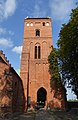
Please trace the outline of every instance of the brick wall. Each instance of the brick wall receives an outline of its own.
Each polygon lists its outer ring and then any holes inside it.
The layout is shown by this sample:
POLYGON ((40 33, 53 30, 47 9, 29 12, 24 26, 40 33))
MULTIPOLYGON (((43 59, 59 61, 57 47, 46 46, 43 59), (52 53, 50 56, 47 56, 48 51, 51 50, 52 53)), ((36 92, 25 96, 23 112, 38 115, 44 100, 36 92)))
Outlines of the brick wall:
MULTIPOLYGON (((20 74, 23 82, 25 97, 27 101, 27 92, 28 90, 28 95, 30 98, 31 104, 34 103, 36 103, 38 100, 38 91, 41 87, 42 88, 46 91, 46 107, 48 103, 54 99, 55 102, 57 100, 55 99, 54 98, 54 93, 55 92, 51 91, 50 84, 50 76, 49 72, 48 55, 50 54, 52 43, 52 22, 50 18, 28 18, 24 20, 24 32, 23 45, 22 54, 21 65, 21 69, 20 74), (40 46, 41 50, 41 54, 40 59, 35 59, 35 46, 40 46), (36 36, 36 30, 39 30, 40 32, 40 36, 36 36), (29 81, 28 78, 28 72, 29 74, 29 81), (28 83, 28 88, 27 86, 28 83)), ((61 102, 60 100, 59 103, 59 107, 62 107, 61 102)))
POLYGON ((1 112, 17 112, 21 111, 20 112, 24 111, 25 102, 24 93, 22 81, 20 77, 19 77, 15 71, 11 66, 7 60, 5 56, 1 50, 0 53, 0 108, 1 112))

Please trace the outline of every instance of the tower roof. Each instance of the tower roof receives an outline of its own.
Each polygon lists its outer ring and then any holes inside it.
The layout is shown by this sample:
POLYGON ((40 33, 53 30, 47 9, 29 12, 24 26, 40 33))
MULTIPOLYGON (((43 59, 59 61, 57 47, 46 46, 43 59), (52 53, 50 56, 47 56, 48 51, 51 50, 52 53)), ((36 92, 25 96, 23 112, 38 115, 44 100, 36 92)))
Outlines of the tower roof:
POLYGON ((32 19, 52 19, 50 17, 46 17, 42 18, 36 17, 31 18, 27 16, 25 19, 25 20, 32 19))

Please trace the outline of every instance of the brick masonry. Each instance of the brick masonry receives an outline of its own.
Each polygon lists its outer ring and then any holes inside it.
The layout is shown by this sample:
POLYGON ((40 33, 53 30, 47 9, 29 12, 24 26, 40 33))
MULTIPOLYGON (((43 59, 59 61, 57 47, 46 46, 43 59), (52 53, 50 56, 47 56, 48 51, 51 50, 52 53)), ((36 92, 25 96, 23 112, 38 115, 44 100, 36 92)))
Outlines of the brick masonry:
POLYGON ((22 112, 24 111, 25 103, 25 99, 23 86, 22 81, 21 79, 15 71, 11 66, 9 63, 9 62, 5 56, 5 54, 3 54, 3 51, 0 51, 0 114, 6 112, 22 112))
POLYGON ((51 46, 53 45, 52 40, 52 22, 50 18, 26 18, 24 21, 24 36, 23 41, 22 56, 21 60, 20 75, 22 79, 24 88, 24 92, 26 100, 27 100, 27 89, 28 89, 28 96, 30 97, 31 105, 34 103, 36 103, 38 100, 38 92, 40 89, 40 88, 44 89, 45 92, 46 90, 46 95, 45 106, 46 106, 50 103, 51 103, 50 105, 55 108, 65 108, 65 99, 64 90, 62 90, 61 95, 61 100, 57 98, 54 97, 54 95, 55 91, 50 89, 50 76, 49 72, 48 55, 49 55, 51 50, 51 46), (35 59, 35 46, 40 46, 40 55, 41 53, 40 59, 35 59), (40 31, 40 35, 38 36, 36 36, 36 30, 38 30, 40 31), (28 87, 27 86, 28 76, 28 72, 29 74, 29 80, 28 87))

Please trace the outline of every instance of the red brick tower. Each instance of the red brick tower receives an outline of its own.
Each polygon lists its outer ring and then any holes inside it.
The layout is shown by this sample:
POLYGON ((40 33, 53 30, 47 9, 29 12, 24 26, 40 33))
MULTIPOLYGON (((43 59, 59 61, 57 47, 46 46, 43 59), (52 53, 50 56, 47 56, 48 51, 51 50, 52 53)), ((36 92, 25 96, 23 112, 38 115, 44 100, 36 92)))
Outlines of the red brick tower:
POLYGON ((38 102, 43 102, 44 104, 44 106, 53 99, 53 94, 55 94, 51 92, 50 83, 49 65, 48 62, 48 55, 50 54, 52 42, 52 32, 51 19, 49 18, 26 18, 24 21, 24 36, 23 45, 22 54, 21 65, 21 69, 20 74, 23 81, 24 88, 24 92, 27 100, 27 95, 28 93, 29 102, 32 104, 38 102))

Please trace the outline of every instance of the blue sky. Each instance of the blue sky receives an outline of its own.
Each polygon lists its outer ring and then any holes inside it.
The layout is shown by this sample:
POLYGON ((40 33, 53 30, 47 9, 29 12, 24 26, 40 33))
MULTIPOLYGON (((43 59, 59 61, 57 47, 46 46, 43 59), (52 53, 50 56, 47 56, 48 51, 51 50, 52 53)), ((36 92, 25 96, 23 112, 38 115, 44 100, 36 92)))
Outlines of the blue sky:
POLYGON ((75 8, 77 0, 0 0, 0 50, 4 50, 3 51, 7 58, 10 62, 13 68, 17 71, 20 69, 20 60, 22 47, 23 37, 24 22, 24 18, 29 17, 47 17, 47 16, 51 17, 52 21, 52 28, 53 32, 52 33, 53 39, 53 43, 54 47, 57 47, 56 43, 57 43, 59 32, 63 23, 67 23, 70 17, 71 9, 75 8))
POLYGON ((3 51, 7 57, 14 68, 16 70, 18 70, 20 67, 20 58, 22 46, 23 37, 24 19, 24 18, 28 16, 31 17, 45 17, 50 16, 52 20, 52 27, 53 31, 52 33, 53 37, 53 41, 54 47, 58 46, 56 45, 58 38, 58 34, 60 30, 62 24, 67 22, 68 21, 70 16, 71 10, 72 9, 76 7, 76 4, 77 0, 0 0, 0 50, 4 50, 3 51))

